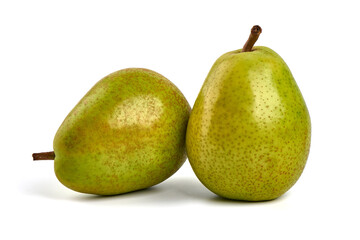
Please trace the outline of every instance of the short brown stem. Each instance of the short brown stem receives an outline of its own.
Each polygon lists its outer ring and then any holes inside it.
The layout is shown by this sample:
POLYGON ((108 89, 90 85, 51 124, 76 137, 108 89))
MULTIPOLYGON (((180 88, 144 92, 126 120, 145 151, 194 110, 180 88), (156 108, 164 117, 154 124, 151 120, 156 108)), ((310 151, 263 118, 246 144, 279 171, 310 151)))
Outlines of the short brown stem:
POLYGON ((45 152, 37 153, 33 153, 32 156, 34 161, 37 160, 53 160, 55 159, 55 155, 54 151, 50 151, 52 152, 45 152))
POLYGON ((252 49, 254 45, 262 31, 261 27, 257 25, 256 25, 252 27, 250 36, 249 37, 242 50, 242 52, 248 52, 252 51, 252 49))

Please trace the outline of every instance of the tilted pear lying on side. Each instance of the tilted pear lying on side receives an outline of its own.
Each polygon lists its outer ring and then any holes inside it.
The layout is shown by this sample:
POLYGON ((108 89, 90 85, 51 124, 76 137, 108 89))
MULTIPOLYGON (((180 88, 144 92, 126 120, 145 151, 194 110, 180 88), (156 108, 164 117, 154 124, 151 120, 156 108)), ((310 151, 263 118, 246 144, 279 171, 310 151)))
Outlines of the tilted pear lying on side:
POLYGON ((103 195, 111 195, 124 193, 149 187, 164 181, 178 170, 186 159, 185 144, 185 137, 187 124, 190 112, 190 107, 186 99, 176 86, 163 76, 153 71, 139 68, 129 68, 112 73, 101 80, 86 94, 68 115, 56 133, 53 144, 54 152, 49 152, 33 154, 34 160, 49 159, 54 159, 55 173, 60 182, 69 188, 79 192, 103 195))
POLYGON ((280 196, 293 186, 300 176, 305 166, 309 152, 311 130, 309 114, 301 93, 287 65, 279 55, 267 47, 253 47, 261 31, 260 26, 254 26, 248 40, 243 49, 237 50, 224 54, 215 62, 208 75, 197 98, 190 116, 187 130, 186 143, 188 158, 193 169, 200 181, 210 190, 223 197, 237 200, 256 201, 271 200, 280 196))

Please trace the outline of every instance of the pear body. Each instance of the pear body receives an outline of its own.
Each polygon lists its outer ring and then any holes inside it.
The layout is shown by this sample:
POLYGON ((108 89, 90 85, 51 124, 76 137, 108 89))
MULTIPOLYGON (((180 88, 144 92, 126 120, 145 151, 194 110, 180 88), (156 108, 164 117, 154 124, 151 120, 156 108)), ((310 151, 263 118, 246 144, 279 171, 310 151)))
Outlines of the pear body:
POLYGON ((56 133, 53 144, 55 155, 55 173, 60 182, 69 188, 79 192, 103 195, 111 195, 124 193, 150 187, 163 181, 169 177, 179 169, 186 159, 185 144, 185 137, 187 124, 190 112, 190 107, 186 99, 176 86, 163 76, 153 71, 139 68, 129 68, 112 73, 101 80, 86 94, 68 115, 56 133))
POLYGON ((254 47, 252 52, 233 51, 223 55, 215 62, 208 75, 197 98, 190 116, 187 130, 186 143, 188 158, 195 173, 201 182, 210 190, 223 197, 232 199, 250 201, 261 201, 274 199, 280 196, 293 186, 300 176, 305 166, 309 152, 311 131, 310 117, 305 103, 301 93, 287 65, 279 55, 267 47, 254 47))

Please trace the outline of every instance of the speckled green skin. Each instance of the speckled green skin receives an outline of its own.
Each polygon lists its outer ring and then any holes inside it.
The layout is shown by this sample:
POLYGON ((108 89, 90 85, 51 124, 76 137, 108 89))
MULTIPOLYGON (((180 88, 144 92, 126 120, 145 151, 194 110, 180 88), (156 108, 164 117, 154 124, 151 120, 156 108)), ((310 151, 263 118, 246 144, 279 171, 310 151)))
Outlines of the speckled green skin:
POLYGON ((254 47, 252 52, 242 52, 238 50, 227 53, 222 56, 215 62, 206 79, 196 101, 191 114, 187 130, 186 144, 189 161, 198 178, 208 189, 225 198, 250 201, 259 201, 275 199, 284 193, 293 186, 300 176, 304 168, 309 153, 311 129, 309 114, 301 93, 288 67, 278 54, 266 47, 254 47))
POLYGON ((159 183, 168 178, 179 169, 186 159, 185 144, 185 137, 187 124, 190 112, 190 106, 181 92, 167 79, 158 73, 145 69, 132 68, 118 71, 107 76, 98 82, 80 101, 68 115, 56 133, 53 146, 55 154, 55 173, 60 182, 69 188, 79 192, 103 195, 111 195, 124 193, 149 187, 159 183))

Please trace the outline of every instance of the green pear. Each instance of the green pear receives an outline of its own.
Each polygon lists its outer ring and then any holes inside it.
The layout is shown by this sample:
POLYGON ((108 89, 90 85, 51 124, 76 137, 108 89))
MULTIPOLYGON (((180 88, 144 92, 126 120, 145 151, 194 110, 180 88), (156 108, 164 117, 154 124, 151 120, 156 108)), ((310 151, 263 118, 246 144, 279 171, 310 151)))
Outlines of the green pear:
POLYGON ((190 114, 190 107, 186 99, 176 86, 163 76, 151 70, 136 68, 129 68, 112 73, 101 80, 86 94, 68 115, 56 133, 53 144, 54 152, 33 154, 34 160, 49 159, 54 159, 55 173, 60 182, 70 189, 80 192, 102 195, 111 195, 124 193, 150 187, 163 181, 176 172, 186 160, 185 137, 188 119, 190 114))
POLYGON ((288 67, 282 58, 272 50, 266 47, 252 47, 262 30, 259 26, 254 26, 248 41, 242 49, 229 52, 221 56, 213 65, 202 87, 191 112, 187 130, 186 144, 189 161, 195 173, 201 182, 211 191, 225 198, 249 201, 261 201, 275 199, 283 194, 292 187, 299 178, 305 166, 309 154, 311 131, 310 117, 302 95, 288 67))

